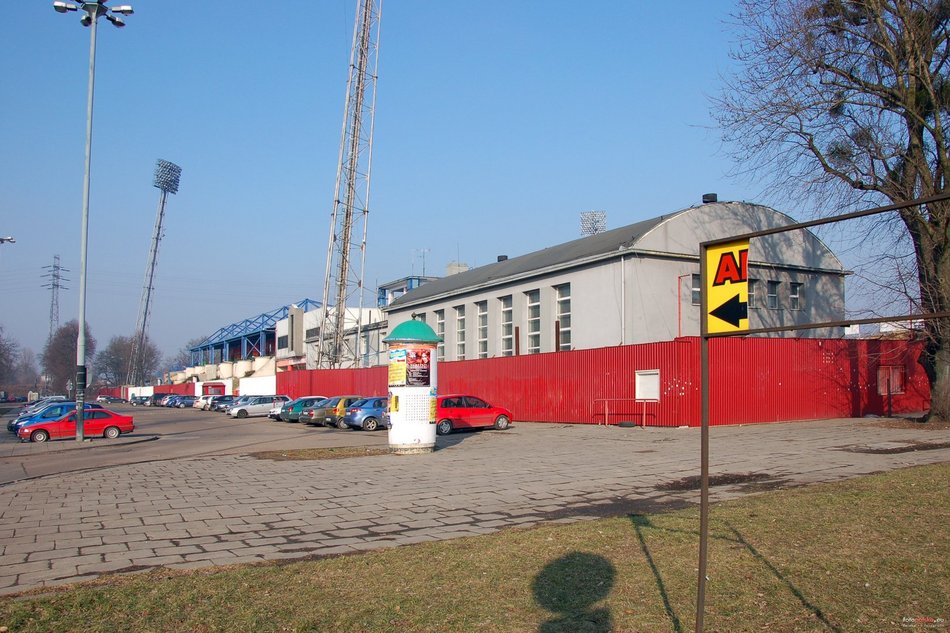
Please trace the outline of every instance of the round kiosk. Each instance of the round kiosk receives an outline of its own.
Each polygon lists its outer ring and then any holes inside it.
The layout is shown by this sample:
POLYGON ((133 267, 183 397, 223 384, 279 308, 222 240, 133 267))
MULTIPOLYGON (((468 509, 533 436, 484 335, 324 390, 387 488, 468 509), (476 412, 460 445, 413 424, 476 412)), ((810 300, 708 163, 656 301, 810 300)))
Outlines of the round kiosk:
POLYGON ((388 345, 389 434, 389 444, 391 452, 398 454, 426 453, 434 451, 436 438, 437 366, 437 345, 443 340, 425 322, 412 320, 400 324, 382 341, 388 345))

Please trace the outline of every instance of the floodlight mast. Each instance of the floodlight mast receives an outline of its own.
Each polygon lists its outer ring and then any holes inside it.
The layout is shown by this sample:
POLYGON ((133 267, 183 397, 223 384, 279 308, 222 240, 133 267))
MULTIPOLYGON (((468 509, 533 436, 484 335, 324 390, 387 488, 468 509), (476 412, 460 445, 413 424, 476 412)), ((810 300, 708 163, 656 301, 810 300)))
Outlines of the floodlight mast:
MULTIPOLYGON (((124 26, 124 21, 110 14, 110 8, 105 5, 106 0, 98 0, 77 4, 57 0, 53 2, 53 9, 60 13, 66 13, 82 9, 84 13, 80 21, 83 26, 90 27, 90 44, 85 153, 80 255, 78 328, 77 345, 76 394, 76 440, 81 443, 84 439, 84 415, 85 391, 87 374, 85 361, 86 351, 85 334, 86 322, 85 317, 88 228, 93 118, 97 25, 99 17, 105 16, 116 27, 124 26)), ((133 11, 131 5, 124 5, 118 8, 123 15, 131 15, 133 11)))
POLYGON ((146 353, 147 330, 151 309, 151 298, 154 287, 154 275, 157 263, 160 241, 163 236, 163 222, 166 200, 168 193, 177 194, 180 181, 181 167, 171 162, 159 159, 156 164, 153 185, 160 190, 160 195, 149 255, 147 262, 138 318, 134 335, 131 343, 129 368, 126 382, 130 385, 144 385, 144 364, 146 353))

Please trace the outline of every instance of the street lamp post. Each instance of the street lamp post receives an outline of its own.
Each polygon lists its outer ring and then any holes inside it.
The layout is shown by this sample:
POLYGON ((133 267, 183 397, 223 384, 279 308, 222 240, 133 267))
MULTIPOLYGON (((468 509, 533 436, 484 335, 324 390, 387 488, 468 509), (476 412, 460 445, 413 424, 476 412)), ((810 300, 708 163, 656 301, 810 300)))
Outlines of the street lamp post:
POLYGON ((83 442, 84 410, 84 395, 86 384, 85 302, 86 296, 86 267, 91 161, 95 72, 96 40, 98 18, 104 16, 116 27, 123 27, 125 23, 119 15, 133 15, 133 9, 129 4, 110 8, 105 5, 107 0, 98 0, 76 4, 57 0, 53 2, 53 9, 60 13, 65 13, 82 9, 85 14, 81 18, 81 24, 90 28, 90 45, 85 154, 81 236, 77 351, 76 392, 76 441, 83 442))

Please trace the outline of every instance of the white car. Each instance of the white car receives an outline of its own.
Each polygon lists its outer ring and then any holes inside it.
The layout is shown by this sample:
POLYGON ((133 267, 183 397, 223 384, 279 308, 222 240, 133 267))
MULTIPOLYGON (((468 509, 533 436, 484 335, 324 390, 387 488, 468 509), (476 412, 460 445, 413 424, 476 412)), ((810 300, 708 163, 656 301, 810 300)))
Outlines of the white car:
POLYGON ((213 395, 203 395, 196 399, 192 406, 194 408, 201 410, 208 410, 210 401, 213 395))
POLYGON ((254 396, 247 401, 228 410, 228 415, 237 418, 242 418, 260 416, 267 416, 272 408, 290 400, 288 396, 284 395, 254 396))

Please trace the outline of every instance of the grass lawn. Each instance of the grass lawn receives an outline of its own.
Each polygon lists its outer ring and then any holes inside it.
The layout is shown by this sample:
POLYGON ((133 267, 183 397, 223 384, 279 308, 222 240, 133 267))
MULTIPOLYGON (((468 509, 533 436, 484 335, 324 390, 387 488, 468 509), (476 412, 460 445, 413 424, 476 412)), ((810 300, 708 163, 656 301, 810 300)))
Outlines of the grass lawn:
MULTIPOLYGON (((206 631, 530 631, 535 632, 694 631, 698 539, 698 509, 665 514, 639 515, 504 531, 490 535, 289 564, 266 564, 185 572, 156 571, 101 580, 55 591, 0 599, 0 624, 11 631, 157 632, 206 631)), ((947 568, 950 464, 905 469, 845 482, 774 492, 718 504, 712 507, 705 625, 709 632, 814 631, 893 631, 950 629, 950 579, 947 568)))

